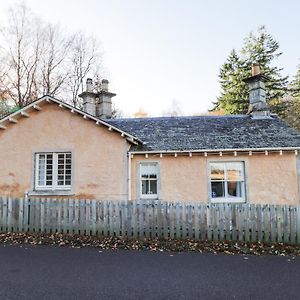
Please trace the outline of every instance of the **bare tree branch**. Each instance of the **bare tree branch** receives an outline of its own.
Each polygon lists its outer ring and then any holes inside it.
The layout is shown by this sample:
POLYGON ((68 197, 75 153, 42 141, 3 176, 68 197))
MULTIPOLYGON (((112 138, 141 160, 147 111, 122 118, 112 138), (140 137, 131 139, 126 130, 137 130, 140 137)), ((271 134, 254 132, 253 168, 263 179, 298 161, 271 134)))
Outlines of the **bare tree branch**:
POLYGON ((97 69, 101 63, 96 40, 92 37, 87 37, 81 33, 78 33, 74 38, 74 43, 72 48, 71 61, 71 65, 73 66, 70 70, 69 84, 72 95, 72 104, 77 107, 79 104, 78 93, 83 92, 84 86, 84 78, 89 74, 94 74, 99 71, 97 69))
POLYGON ((35 18, 25 5, 16 5, 8 11, 9 21, 6 27, 0 27, 0 33, 5 41, 0 46, 0 97, 4 94, 13 101, 15 106, 22 107, 43 94, 47 94, 58 97, 66 101, 70 102, 75 106, 80 106, 78 98, 78 93, 83 91, 85 78, 88 76, 92 77, 101 71, 101 56, 96 39, 79 33, 73 35, 67 34, 61 30, 59 26, 45 23, 35 18))

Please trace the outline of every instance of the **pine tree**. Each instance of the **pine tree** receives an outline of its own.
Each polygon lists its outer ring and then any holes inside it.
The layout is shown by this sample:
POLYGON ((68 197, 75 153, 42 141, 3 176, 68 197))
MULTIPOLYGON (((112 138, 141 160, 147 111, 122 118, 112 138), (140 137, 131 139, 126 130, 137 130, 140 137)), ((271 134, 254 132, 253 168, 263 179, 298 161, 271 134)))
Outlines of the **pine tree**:
POLYGON ((243 47, 238 53, 233 50, 229 55, 225 63, 221 66, 219 75, 221 87, 221 95, 217 100, 215 109, 224 109, 225 113, 230 114, 246 114, 249 105, 248 96, 248 87, 243 81, 243 79, 251 76, 251 64, 256 63, 260 64, 261 72, 270 79, 266 84, 266 97, 272 111, 277 113, 282 116, 286 108, 285 103, 282 99, 286 91, 288 78, 281 75, 282 69, 272 64, 282 54, 279 50, 279 43, 266 31, 265 27, 259 27, 257 34, 251 33, 245 38, 243 47))
POLYGON ((300 101, 300 65, 298 65, 296 74, 294 78, 291 83, 291 93, 294 98, 300 101))
POLYGON ((221 95, 217 100, 215 110, 224 110, 225 113, 229 114, 244 113, 248 108, 248 104, 243 100, 247 98, 247 87, 243 80, 246 76, 247 78, 246 71, 247 69, 243 67, 243 62, 235 50, 232 50, 227 59, 225 63, 221 66, 220 71, 219 78, 222 90, 221 95))
POLYGON ((290 85, 290 97, 289 106, 287 110, 287 112, 285 116, 285 121, 290 125, 299 130, 300 130, 300 65, 299 65, 295 76, 290 85))

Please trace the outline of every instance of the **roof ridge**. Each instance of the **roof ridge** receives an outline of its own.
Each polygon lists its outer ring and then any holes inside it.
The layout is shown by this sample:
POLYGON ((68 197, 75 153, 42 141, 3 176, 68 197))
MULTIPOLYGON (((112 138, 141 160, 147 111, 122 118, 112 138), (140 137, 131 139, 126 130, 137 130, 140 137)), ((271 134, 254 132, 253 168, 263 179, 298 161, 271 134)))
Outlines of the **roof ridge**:
POLYGON ((214 119, 221 118, 250 118, 250 116, 249 115, 245 115, 240 114, 236 115, 223 115, 213 116, 209 115, 191 116, 169 116, 149 117, 141 117, 137 118, 133 117, 132 118, 128 117, 129 118, 122 118, 110 119, 107 121, 117 121, 122 120, 126 121, 143 120, 161 120, 165 119, 165 120, 184 119, 193 119, 210 118, 214 119))

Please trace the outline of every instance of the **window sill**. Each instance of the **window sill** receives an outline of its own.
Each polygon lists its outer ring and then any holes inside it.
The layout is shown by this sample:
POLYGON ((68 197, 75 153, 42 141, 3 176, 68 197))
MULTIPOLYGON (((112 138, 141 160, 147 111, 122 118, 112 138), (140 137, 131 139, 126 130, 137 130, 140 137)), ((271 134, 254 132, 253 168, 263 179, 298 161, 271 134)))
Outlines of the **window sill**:
POLYGON ((240 199, 224 198, 214 198, 210 199, 210 201, 212 204, 224 203, 227 204, 225 203, 232 204, 241 204, 246 203, 246 200, 245 199, 241 199, 240 197, 240 199))
POLYGON ((28 192, 28 196, 73 196, 76 194, 71 190, 33 190, 35 191, 30 191, 28 192))
POLYGON ((137 203, 146 204, 156 204, 161 201, 159 200, 161 199, 155 198, 139 198, 138 200, 137 198, 137 203))

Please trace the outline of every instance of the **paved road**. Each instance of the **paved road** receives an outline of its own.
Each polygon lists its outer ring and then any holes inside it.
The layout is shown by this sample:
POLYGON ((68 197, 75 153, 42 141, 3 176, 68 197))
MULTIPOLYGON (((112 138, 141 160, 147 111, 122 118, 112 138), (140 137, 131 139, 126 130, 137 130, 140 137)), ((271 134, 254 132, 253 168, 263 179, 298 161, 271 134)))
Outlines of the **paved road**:
POLYGON ((166 299, 300 299, 300 258, 292 259, 285 257, 266 256, 262 257, 234 255, 234 256, 219 254, 148 252, 120 251, 100 251, 94 248, 77 249, 42 246, 34 247, 24 246, 6 246, 0 245, 0 299, 166 299))

